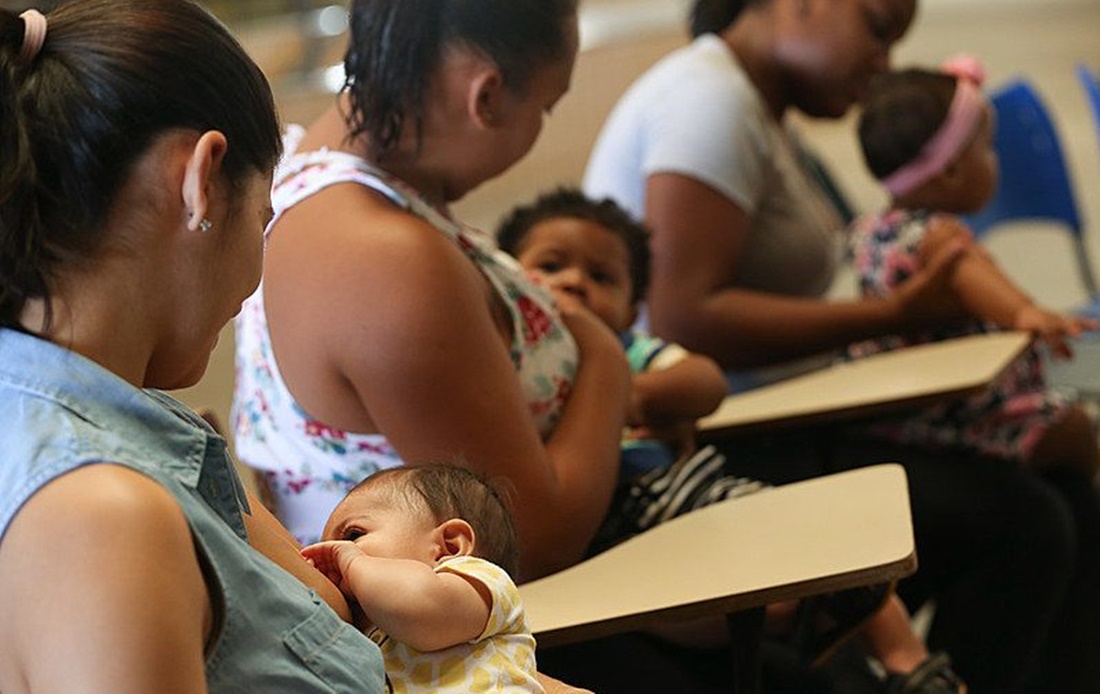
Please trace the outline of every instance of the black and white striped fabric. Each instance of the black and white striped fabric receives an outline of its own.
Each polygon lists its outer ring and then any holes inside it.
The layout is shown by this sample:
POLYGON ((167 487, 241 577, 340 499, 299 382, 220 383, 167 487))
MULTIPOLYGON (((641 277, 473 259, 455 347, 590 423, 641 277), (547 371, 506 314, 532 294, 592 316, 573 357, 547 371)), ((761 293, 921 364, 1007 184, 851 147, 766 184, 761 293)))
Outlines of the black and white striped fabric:
POLYGON ((621 482, 613 498, 610 510, 589 548, 589 555, 598 553, 673 518, 720 501, 745 496, 767 488, 767 484, 760 481, 728 474, 725 470, 725 458, 712 446, 707 446, 689 455, 684 456, 667 466, 653 470, 641 476, 621 482))

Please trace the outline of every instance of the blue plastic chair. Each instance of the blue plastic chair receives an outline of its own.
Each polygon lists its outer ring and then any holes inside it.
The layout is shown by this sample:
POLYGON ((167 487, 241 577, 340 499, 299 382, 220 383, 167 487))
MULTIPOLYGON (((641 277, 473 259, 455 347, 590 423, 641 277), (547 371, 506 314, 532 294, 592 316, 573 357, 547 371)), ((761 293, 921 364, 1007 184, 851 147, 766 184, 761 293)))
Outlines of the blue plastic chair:
POLYGON ((1100 136, 1100 76, 1092 71, 1083 62, 1076 65, 1076 71, 1079 79, 1085 91, 1091 107, 1097 127, 1098 136, 1100 136))
MULTIPOLYGON (((1100 146, 1100 75, 1092 71, 1084 63, 1078 63, 1076 67, 1076 73, 1088 99, 1094 119, 1098 141, 1100 146)), ((1094 316, 1100 316, 1100 297, 1094 287, 1090 292, 1090 301, 1091 307, 1089 313, 1094 316)))
POLYGON ((1024 79, 1017 79, 991 94, 990 98, 998 117, 994 141, 1000 164, 1000 181, 992 201, 980 212, 967 219, 979 239, 997 224, 1016 221, 1042 221, 1056 223, 1070 233, 1079 274, 1089 298, 1089 307, 1083 311, 1096 316, 1100 293, 1084 238, 1084 228, 1060 140, 1048 110, 1033 86, 1024 79))
MULTIPOLYGON (((1073 310, 1075 314, 1100 318, 1100 294, 1085 241, 1084 228, 1062 146, 1049 111, 1032 85, 1025 80, 1019 79, 993 92, 990 97, 998 118, 994 140, 1000 163, 1000 181, 992 201, 979 213, 967 219, 979 239, 999 224, 1017 221, 1038 221, 1054 223, 1069 233, 1080 279, 1089 297, 1086 304, 1073 310)), ((1054 361, 1046 354, 1048 382, 1057 387, 1068 388, 1092 400, 1100 401, 1100 333, 1092 332, 1075 344, 1075 358, 1070 361, 1054 361)), ((1092 107, 1100 109, 1100 93, 1095 93, 1092 107)))

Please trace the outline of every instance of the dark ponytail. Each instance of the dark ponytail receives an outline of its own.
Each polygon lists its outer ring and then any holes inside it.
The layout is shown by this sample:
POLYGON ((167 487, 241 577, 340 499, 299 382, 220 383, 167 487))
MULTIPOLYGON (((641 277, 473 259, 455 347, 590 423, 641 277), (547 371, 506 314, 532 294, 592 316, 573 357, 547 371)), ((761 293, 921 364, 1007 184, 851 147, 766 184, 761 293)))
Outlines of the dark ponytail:
POLYGON ((351 138, 364 137, 372 157, 379 161, 396 146, 407 121, 411 120, 419 136, 424 110, 425 90, 447 47, 461 45, 480 52, 496 64, 509 88, 522 92, 535 70, 565 55, 567 21, 576 14, 576 0, 353 0, 350 10, 350 38, 345 60, 346 82, 344 88, 350 100, 350 112, 346 115, 351 138))
POLYGON ((49 299, 49 289, 61 267, 93 259, 101 244, 106 218, 136 161, 158 137, 172 130, 223 131, 230 145, 222 165, 228 185, 240 187, 253 172, 271 169, 281 149, 271 92, 263 75, 224 26, 191 0, 75 0, 50 13, 44 46, 31 60, 19 60, 24 31, 22 20, 11 12, 0 10, 0 326, 17 326, 27 300, 49 299))
POLYGON ((39 216, 34 182, 38 177, 22 103, 28 97, 15 86, 26 79, 33 62, 19 59, 26 29, 25 21, 12 12, 0 10, 0 326, 14 324, 27 299, 47 294, 46 272, 50 264, 42 249, 41 236, 42 221, 39 216))

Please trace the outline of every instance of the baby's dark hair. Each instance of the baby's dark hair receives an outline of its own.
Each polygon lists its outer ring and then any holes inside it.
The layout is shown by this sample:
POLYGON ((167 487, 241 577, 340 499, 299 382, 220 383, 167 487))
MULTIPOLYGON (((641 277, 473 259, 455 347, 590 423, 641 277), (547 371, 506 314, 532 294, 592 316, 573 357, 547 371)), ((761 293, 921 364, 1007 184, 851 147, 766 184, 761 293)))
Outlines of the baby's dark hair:
POLYGON ((541 222, 558 218, 574 218, 594 222, 622 240, 627 249, 630 266, 631 292, 631 301, 635 303, 643 299, 648 288, 650 276, 651 255, 649 245, 650 232, 612 199, 594 200, 575 188, 560 187, 552 191, 541 195, 532 204, 515 208, 499 225, 496 238, 501 249, 514 256, 519 255, 531 229, 541 222))
POLYGON ((859 138, 865 162, 870 172, 878 179, 883 179, 915 159, 925 145, 941 127, 947 117, 957 84, 956 77, 941 72, 912 68, 882 74, 873 79, 864 102, 858 128, 859 138))
POLYGON ((367 490, 382 489, 391 490, 413 505, 427 507, 437 524, 453 518, 463 519, 471 525, 476 537, 474 555, 492 562, 515 577, 519 567, 519 554, 518 541, 513 519, 501 493, 485 478, 464 467, 448 464, 427 464, 414 466, 390 468, 374 473, 355 486, 349 494, 367 490))
POLYGON ((355 0, 350 3, 350 42, 345 58, 346 85, 351 110, 346 114, 352 138, 363 136, 373 156, 380 160, 395 147, 407 120, 416 125, 417 138, 423 117, 426 87, 450 46, 466 46, 496 63, 506 86, 522 94, 536 70, 565 55, 567 48, 567 21, 576 14, 576 0, 355 0))

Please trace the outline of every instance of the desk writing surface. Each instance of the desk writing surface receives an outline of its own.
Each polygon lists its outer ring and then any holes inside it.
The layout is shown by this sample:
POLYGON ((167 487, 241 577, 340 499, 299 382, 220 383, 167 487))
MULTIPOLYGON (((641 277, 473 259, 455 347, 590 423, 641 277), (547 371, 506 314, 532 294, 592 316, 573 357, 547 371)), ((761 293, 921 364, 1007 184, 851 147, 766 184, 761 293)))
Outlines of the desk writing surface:
POLYGON ((541 645, 561 644, 636 629, 657 622, 725 613, 849 587, 887 581, 912 573, 916 562, 906 478, 899 464, 882 464, 777 487, 703 508, 668 522, 569 569, 520 586, 530 627, 541 645))
POLYGON ((763 428, 787 426, 882 413, 937 401, 946 398, 968 396, 986 387, 1030 344, 1031 338, 1027 332, 1010 331, 968 336, 880 353, 849 362, 845 362, 726 398, 715 412, 699 420, 696 426, 703 437, 763 428))

